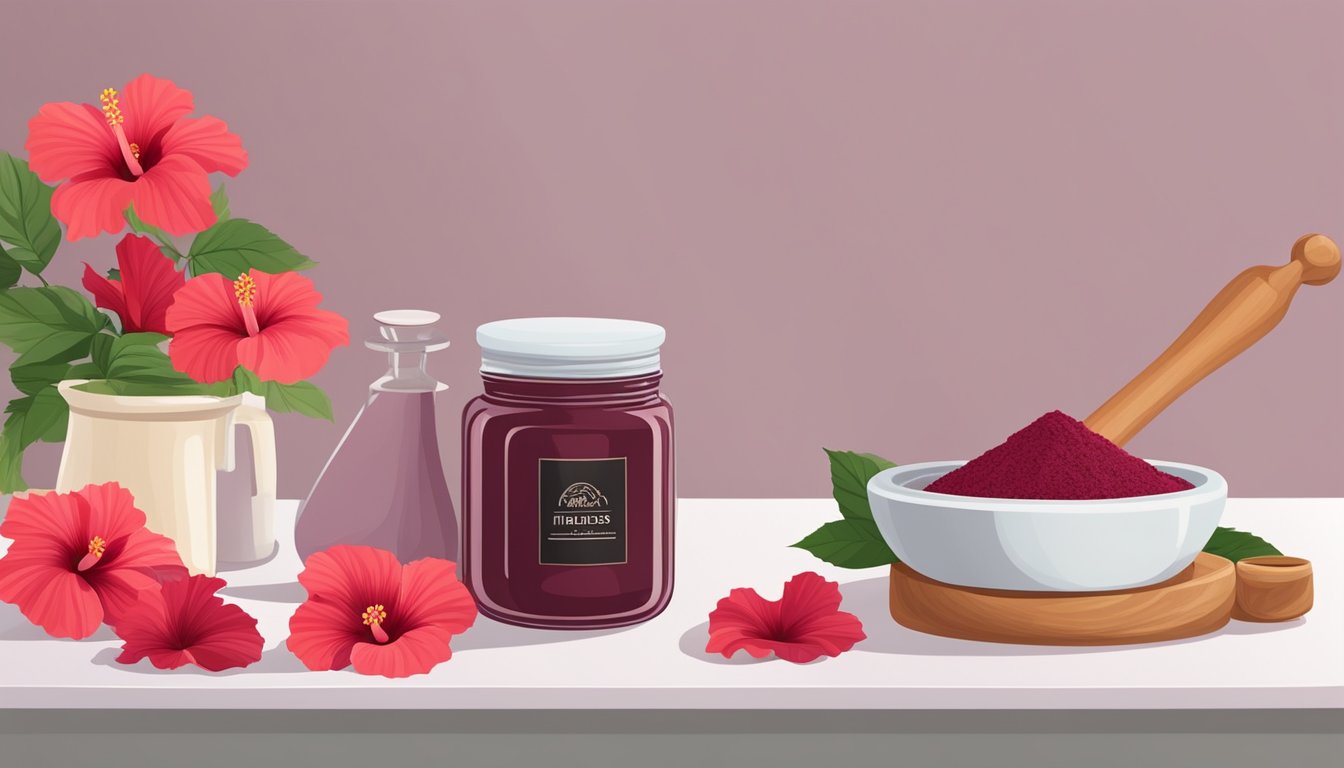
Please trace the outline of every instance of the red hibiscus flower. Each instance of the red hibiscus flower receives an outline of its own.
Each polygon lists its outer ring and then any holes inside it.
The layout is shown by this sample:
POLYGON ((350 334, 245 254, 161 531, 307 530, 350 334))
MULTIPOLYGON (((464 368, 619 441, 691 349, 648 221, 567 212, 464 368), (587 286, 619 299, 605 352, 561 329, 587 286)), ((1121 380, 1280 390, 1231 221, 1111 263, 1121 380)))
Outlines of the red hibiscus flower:
POLYGON ((310 595, 290 619, 289 649, 311 670, 339 670, 352 665, 356 673, 394 678, 425 673, 451 657, 450 638, 472 626, 478 613, 475 604, 464 585, 457 579, 453 562, 434 558, 419 559, 403 567, 391 552, 370 547, 340 545, 310 556, 299 579, 310 595))
POLYGON ((148 657, 152 665, 161 669, 175 669, 190 663, 210 671, 247 666, 262 658, 263 639, 256 629, 257 621, 237 605, 226 604, 215 593, 227 583, 221 579, 198 575, 163 584, 161 588, 143 590, 134 606, 114 627, 124 644, 116 662, 130 665, 148 657))
POLYGON ((97 306, 115 312, 120 319, 124 333, 148 332, 168 334, 165 316, 176 292, 185 284, 185 275, 176 269, 174 260, 165 255, 149 238, 128 234, 118 243, 116 250, 120 280, 112 280, 98 274, 86 263, 82 284, 95 298, 97 306))
POLYGON ((52 213, 67 226, 69 240, 123 231, 124 213, 132 203, 141 220, 177 236, 205 230, 217 220, 210 201, 209 173, 219 171, 234 177, 247 166, 247 155, 238 136, 228 131, 226 123, 214 117, 187 118, 194 109, 193 95, 172 82, 144 74, 129 83, 121 95, 113 88, 102 91, 99 106, 66 102, 44 104, 30 122, 26 145, 30 168, 47 183, 70 180, 57 188, 51 202, 52 213))
POLYGON ((0 534, 14 540, 0 563, 0 600, 18 605, 24 616, 53 636, 80 639, 92 635, 103 621, 115 625, 136 602, 139 591, 157 586, 161 581, 183 577, 187 574, 171 540, 145 529, 146 515, 134 506, 131 493, 115 483, 88 486, 74 493, 45 493, 13 498, 0 528, 0 534))
POLYGON ((781 600, 767 601, 750 588, 733 589, 709 616, 709 641, 706 648, 707 653, 722 653, 726 658, 743 649, 756 658, 763 658, 771 653, 787 661, 798 663, 810 662, 823 655, 834 657, 852 648, 857 642, 866 638, 861 622, 852 614, 840 611, 841 596, 837 585, 811 571, 795 575, 784 587, 781 600))
POLYGON ((253 269, 231 282, 215 272, 193 277, 178 293, 166 316, 168 331, 174 337, 168 350, 174 367, 199 382, 212 383, 228 379, 240 364, 262 380, 293 384, 320 371, 335 346, 349 344, 347 321, 337 313, 316 308, 322 297, 307 278, 291 272, 272 275, 253 269))

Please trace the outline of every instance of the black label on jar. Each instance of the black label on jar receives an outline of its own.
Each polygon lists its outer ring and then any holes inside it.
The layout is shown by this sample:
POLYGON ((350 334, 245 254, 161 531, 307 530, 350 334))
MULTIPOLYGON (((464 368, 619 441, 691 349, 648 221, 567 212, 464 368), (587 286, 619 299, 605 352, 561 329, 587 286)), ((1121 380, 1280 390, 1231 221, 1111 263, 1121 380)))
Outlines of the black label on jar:
POLYGON ((626 508, 626 459, 544 459, 539 459, 540 531, 539 563, 554 565, 596 565, 625 563, 627 559, 626 508))

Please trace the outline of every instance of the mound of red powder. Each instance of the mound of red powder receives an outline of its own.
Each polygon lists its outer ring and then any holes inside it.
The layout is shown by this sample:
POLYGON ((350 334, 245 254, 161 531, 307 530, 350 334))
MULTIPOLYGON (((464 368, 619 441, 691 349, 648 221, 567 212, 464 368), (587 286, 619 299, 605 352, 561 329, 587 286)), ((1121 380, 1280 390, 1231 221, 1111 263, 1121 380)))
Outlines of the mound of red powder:
POLYGON ((1176 492, 1193 487, 1189 482, 1158 470, 1146 462, 1130 454, 1062 412, 1053 410, 1011 436, 1006 441, 929 485, 925 490, 939 493, 988 498, 1089 500, 1119 498, 1176 492))

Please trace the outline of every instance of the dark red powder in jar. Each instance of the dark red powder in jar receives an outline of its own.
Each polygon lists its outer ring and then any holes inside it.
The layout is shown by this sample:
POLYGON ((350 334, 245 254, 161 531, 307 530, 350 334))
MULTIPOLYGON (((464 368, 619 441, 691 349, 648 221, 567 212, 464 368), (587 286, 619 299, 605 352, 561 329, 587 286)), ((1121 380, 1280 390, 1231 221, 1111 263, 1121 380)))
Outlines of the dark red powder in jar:
POLYGON ((938 493, 988 498, 1084 500, 1123 498, 1176 492, 1194 487, 1188 481, 1163 472, 1125 451, 1076 420, 1059 411, 1051 411, 1011 436, 1003 443, 932 483, 925 490, 938 493))

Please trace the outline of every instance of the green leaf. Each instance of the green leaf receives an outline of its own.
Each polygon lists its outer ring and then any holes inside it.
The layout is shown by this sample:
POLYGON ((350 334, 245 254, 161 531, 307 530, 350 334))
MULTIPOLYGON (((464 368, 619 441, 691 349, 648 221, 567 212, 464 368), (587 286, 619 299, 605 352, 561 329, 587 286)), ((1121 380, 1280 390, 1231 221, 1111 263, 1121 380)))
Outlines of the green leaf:
POLYGON ((46 387, 35 395, 19 398, 10 402, 5 410, 8 415, 4 428, 7 433, 16 434, 21 451, 40 439, 58 443, 64 440, 68 415, 68 406, 55 387, 46 387))
POLYGON ((276 382, 262 382, 251 372, 241 366, 235 369, 233 382, 238 392, 246 391, 265 397, 267 410, 279 413, 295 412, 310 417, 334 421, 331 402, 323 390, 308 382, 300 382, 293 384, 283 384, 276 382))
POLYGON ((11 493, 29 489, 22 476, 23 448, 19 446, 15 432, 8 429, 0 430, 0 493, 11 493))
POLYGON ((228 197, 226 193, 224 184, 222 182, 219 187, 213 192, 210 199, 214 213, 219 221, 227 220, 230 216, 230 209, 228 197))
POLYGON ((125 396, 181 396, 188 395, 226 397, 236 394, 225 383, 203 384, 194 382, 183 385, 171 385, 160 383, 144 383, 107 380, 95 380, 76 386, 77 390, 98 394, 125 396))
POLYGON ((255 394, 262 394, 263 383, 250 371, 244 367, 238 365, 233 373, 232 380, 235 387, 239 392, 251 392, 255 394))
POLYGON ((309 382, 300 382, 292 384, 283 384, 275 382, 266 382, 264 396, 269 410, 280 413, 295 412, 305 416, 333 421, 334 419, 331 401, 322 389, 309 382))
POLYGON ((11 367, 10 371, 11 379, 17 389, 25 395, 34 395, 45 388, 49 387, 66 378, 76 378, 69 375, 71 366, 64 362, 42 362, 11 367))
POLYGON ((36 396, 29 418, 30 424, 25 426, 25 435, 30 431, 35 435, 37 440, 50 443, 61 443, 65 441, 67 434, 69 411, 68 405, 55 386, 50 386, 40 391, 36 396), (37 425, 46 425, 39 432, 37 425))
POLYGON ((8 255, 3 246, 0 246, 0 290, 14 286, 20 278, 22 273, 22 268, 13 258, 8 255))
POLYGON ((192 276, 213 272, 219 273, 232 280, 251 269, 272 274, 305 269, 316 264, 289 244, 260 225, 245 219, 229 219, 217 223, 195 237, 188 254, 192 276))
POLYGON ((236 393, 227 388, 227 383, 213 383, 209 385, 193 382, 189 385, 177 386, 152 383, 116 382, 106 379, 98 379, 75 387, 78 391, 89 391, 94 394, 108 394, 125 395, 125 397, 164 397, 180 395, 210 395, 210 397, 232 397, 236 393))
POLYGON ((104 376, 105 372, 92 362, 83 362, 71 366, 65 375, 65 379, 97 379, 104 376))
POLYGON ((840 567, 853 568, 864 568, 899 562, 882 537, 873 519, 867 496, 867 483, 876 473, 897 465, 875 454, 824 449, 829 458, 834 496, 844 519, 828 523, 792 546, 804 549, 824 560, 840 567))
POLYGON ((866 489, 868 481, 879 472, 897 465, 887 460, 873 454, 823 449, 829 457, 834 497, 838 503, 842 516, 847 519, 856 520, 872 520, 866 489))
POLYGON ((161 394, 178 393, 182 388, 195 389, 199 384, 185 374, 174 369, 168 354, 157 347, 169 337, 153 333, 130 333, 114 339, 110 349, 104 375, 108 381, 123 384, 156 386, 163 390, 161 394))
POLYGON ((76 368, 98 374, 102 379, 78 387, 82 390, 104 394, 127 395, 203 395, 226 396, 234 394, 230 382, 214 384, 202 384, 175 369, 168 354, 158 347, 169 337, 154 333, 129 333, 119 337, 103 336, 95 340, 95 348, 92 353, 93 362, 71 368, 72 375, 76 368), (101 341, 102 337, 111 339, 110 343, 101 341))
POLYGON ((97 376, 83 378, 101 378, 106 376, 107 371, 111 356, 112 346, 118 337, 110 334, 98 334, 91 339, 90 352, 91 363, 97 370, 97 376))
POLYGON ((115 353, 109 364, 105 377, 111 381, 136 384, 158 384, 170 387, 175 386, 189 386, 197 383, 188 376, 174 369, 168 356, 156 347, 136 346, 115 353))
POLYGON ((97 311, 93 304, 76 292, 61 286, 11 288, 0 293, 0 341, 11 347, 19 356, 14 364, 21 365, 37 362, 66 362, 88 356, 93 337, 110 324, 107 317, 97 311))
POLYGON ((847 519, 829 522, 792 546, 806 550, 823 560, 843 568, 866 568, 899 562, 886 543, 872 520, 847 519))
POLYGON ((170 339, 168 335, 150 332, 127 333, 113 338, 109 354, 114 358, 121 353, 131 348, 140 346, 157 347, 170 339))
POLYGON ((234 394, 231 382, 204 385, 173 368, 170 357, 158 347, 170 337, 154 333, 129 333, 121 336, 98 334, 92 340, 90 347, 91 360, 69 367, 63 377, 92 379, 90 383, 79 386, 81 390, 102 394, 125 395, 211 395, 223 397, 234 394))
POLYGON ((0 152, 0 239, 14 247, 8 252, 9 257, 33 274, 40 274, 50 262, 60 242, 61 233, 59 224, 51 212, 52 187, 45 184, 28 167, 27 163, 6 153, 0 152))
POLYGON ((1253 534, 1232 528, 1218 527, 1202 551, 1226 558, 1234 563, 1242 559, 1251 557, 1281 555, 1280 551, 1272 545, 1253 534))
POLYGON ((121 281, 121 271, 117 268, 109 268, 106 273, 107 279, 114 281, 121 281))

